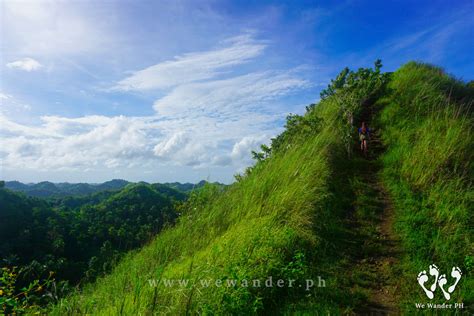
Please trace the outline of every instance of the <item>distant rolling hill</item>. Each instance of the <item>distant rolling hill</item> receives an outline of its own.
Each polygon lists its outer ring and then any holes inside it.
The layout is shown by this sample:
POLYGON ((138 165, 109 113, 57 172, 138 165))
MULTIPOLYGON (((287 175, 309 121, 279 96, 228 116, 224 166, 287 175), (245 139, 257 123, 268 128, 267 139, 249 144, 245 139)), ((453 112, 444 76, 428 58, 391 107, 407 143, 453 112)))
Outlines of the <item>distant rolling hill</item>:
MULTIPOLYGON (((257 162, 236 178, 236 182, 222 190, 208 186, 194 194, 180 208, 176 224, 158 234, 140 250, 128 253, 108 275, 77 290, 47 311, 52 315, 268 315, 411 315, 419 313, 414 302, 425 302, 429 287, 422 289, 428 269, 447 271, 449 285, 463 273, 459 286, 452 294, 452 302, 464 302, 465 314, 472 314, 474 299, 473 229, 472 200, 473 184, 472 107, 474 96, 473 84, 457 80, 435 66, 411 62, 392 73, 381 73, 381 61, 376 61, 374 69, 343 70, 320 95, 321 101, 307 107, 305 115, 289 115, 283 132, 252 155, 257 162), (373 132, 369 139, 369 152, 360 152, 358 129, 362 122, 368 123, 373 132)), ((430 302, 441 305, 447 301, 438 290, 430 302)))
MULTIPOLYGON (((5 187, 13 191, 22 192, 29 196, 36 197, 63 197, 73 195, 89 195, 95 193, 106 191, 115 191, 120 190, 133 182, 120 179, 114 179, 100 184, 82 183, 54 183, 47 181, 36 183, 31 183, 27 184, 17 181, 5 181, 5 187)), ((182 192, 187 193, 193 190, 203 187, 207 182, 203 180, 198 183, 181 183, 177 182, 160 184, 160 183, 153 184, 154 188, 165 192, 167 187, 178 190, 182 192)), ((220 185, 219 183, 213 183, 220 185)))

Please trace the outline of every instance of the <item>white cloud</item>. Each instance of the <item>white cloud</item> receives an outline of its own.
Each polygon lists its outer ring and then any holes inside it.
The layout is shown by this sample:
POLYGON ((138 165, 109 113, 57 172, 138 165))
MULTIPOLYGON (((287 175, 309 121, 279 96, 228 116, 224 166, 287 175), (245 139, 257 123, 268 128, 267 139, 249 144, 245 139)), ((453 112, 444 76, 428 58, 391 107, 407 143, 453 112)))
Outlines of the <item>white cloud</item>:
POLYGON ((15 123, 4 117, 0 116, 0 132, 8 137, 3 138, 3 148, 8 154, 3 160, 4 165, 13 167, 43 170, 52 170, 60 168, 66 168, 79 170, 85 167, 104 165, 108 167, 113 166, 125 166, 135 160, 141 161, 152 156, 152 144, 156 133, 151 120, 143 118, 109 117, 92 116, 77 119, 42 117, 43 125, 34 128, 28 127, 15 123), (71 128, 72 124, 76 128, 71 128))
POLYGON ((274 135, 280 130, 275 121, 282 119, 287 114, 283 103, 279 99, 308 87, 308 82, 299 78, 292 71, 280 72, 268 72, 252 73, 227 79, 193 83, 178 86, 170 91, 166 96, 156 101, 154 107, 161 119, 158 123, 163 133, 169 136, 155 147, 155 155, 160 156, 172 157, 171 162, 179 165, 208 166, 212 165, 223 166, 233 164, 239 166, 244 163, 249 163, 250 149, 256 149, 258 145, 267 141, 270 135, 274 135))
POLYGON ((31 110, 31 106, 27 104, 26 104, 22 101, 11 95, 3 92, 0 92, 0 122, 2 118, 1 114, 2 115, 17 116, 22 116, 26 113, 24 112, 31 110))
POLYGON ((202 167, 240 165, 249 162, 250 150, 267 140, 265 135, 251 139, 243 135, 250 135, 265 129, 275 133, 275 129, 270 129, 266 126, 274 117, 257 115, 232 122, 218 122, 212 118, 203 118, 159 119, 155 117, 123 117, 88 116, 75 119, 56 117, 42 117, 41 125, 33 127, 17 123, 0 114, 0 134, 2 138, 1 152, 3 166, 10 170, 33 170, 38 171, 99 169, 108 168, 117 168, 122 170, 134 166, 148 167, 153 166, 179 166, 202 167))
POLYGON ((259 145, 267 142, 269 138, 267 135, 261 135, 259 136, 247 136, 242 138, 241 140, 234 144, 233 149, 232 147, 231 157, 236 160, 243 159, 250 157, 250 151, 258 149, 259 145))
POLYGON ((281 128, 277 122, 286 116, 288 110, 282 98, 311 86, 306 80, 301 78, 301 69, 243 72, 237 66, 249 62, 262 54, 266 45, 247 34, 221 42, 222 47, 205 52, 190 53, 140 71, 119 82, 115 88, 125 90, 158 90, 165 95, 153 103, 156 114, 146 117, 104 116, 94 115, 75 118, 68 118, 57 116, 42 116, 39 126, 23 125, 0 114, 0 133, 3 139, 1 154, 3 165, 9 170, 40 170, 52 172, 52 170, 93 170, 138 168, 147 170, 158 168, 191 167, 193 171, 213 167, 239 169, 251 162, 250 151, 269 141, 269 137, 277 134, 281 128))
POLYGON ((11 98, 11 96, 7 94, 1 93, 0 91, 0 100, 7 100, 11 98))
POLYGON ((18 69, 23 70, 29 72, 38 70, 43 67, 38 61, 32 58, 24 58, 19 60, 11 62, 6 64, 7 67, 13 69, 18 69))
POLYGON ((309 86, 308 82, 295 76, 288 72, 263 72, 259 73, 252 73, 227 79, 182 85, 175 88, 167 95, 154 103, 154 109, 161 115, 176 117, 183 116, 199 116, 206 115, 232 119, 239 116, 244 112, 256 111, 257 112, 262 112, 262 106, 267 105, 273 100, 309 86))
POLYGON ((255 41, 250 35, 243 35, 229 39, 224 42, 227 46, 204 52, 200 52, 190 53, 175 57, 173 60, 166 61, 135 72, 130 76, 118 82, 113 89, 126 91, 137 90, 163 89, 196 81, 213 78, 221 71, 227 68, 244 63, 262 54, 265 46, 262 42, 255 41))
POLYGON ((188 143, 189 139, 184 132, 178 132, 168 139, 162 141, 155 146, 153 150, 155 155, 160 157, 172 158, 168 156, 172 154, 176 154, 182 147, 188 143))

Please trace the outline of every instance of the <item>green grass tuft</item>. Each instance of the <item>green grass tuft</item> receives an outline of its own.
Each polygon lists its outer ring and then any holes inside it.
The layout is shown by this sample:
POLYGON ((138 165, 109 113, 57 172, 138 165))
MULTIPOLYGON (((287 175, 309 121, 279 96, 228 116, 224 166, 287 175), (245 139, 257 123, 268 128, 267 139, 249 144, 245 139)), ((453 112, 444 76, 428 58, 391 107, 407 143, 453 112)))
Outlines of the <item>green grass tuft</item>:
MULTIPOLYGON (((452 266, 459 266, 465 274, 453 295, 458 302, 464 301, 466 306, 474 303, 474 285, 472 277, 474 272, 465 262, 465 258, 473 254, 474 248, 472 237, 474 224, 472 214, 473 188, 472 182, 473 176, 472 115, 471 108, 473 91, 464 84, 445 74, 440 68, 418 63, 408 63, 393 74, 389 87, 390 93, 377 103, 382 109, 379 122, 383 129, 382 134, 387 150, 382 159, 384 177, 396 204, 397 218, 396 226, 401 235, 406 255, 403 262, 404 268, 403 275, 407 284, 404 295, 407 308, 413 308, 413 301, 425 301, 424 293, 420 290, 416 281, 417 273, 428 268, 434 262, 449 278, 452 266)), ((439 289, 434 298, 439 302, 445 301, 439 289)))

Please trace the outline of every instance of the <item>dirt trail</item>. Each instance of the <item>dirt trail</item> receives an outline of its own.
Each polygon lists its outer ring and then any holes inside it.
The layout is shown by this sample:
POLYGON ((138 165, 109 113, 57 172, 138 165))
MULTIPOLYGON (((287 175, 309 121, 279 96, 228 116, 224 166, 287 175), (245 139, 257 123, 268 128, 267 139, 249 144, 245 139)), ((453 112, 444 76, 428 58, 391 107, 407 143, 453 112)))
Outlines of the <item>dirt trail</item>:
POLYGON ((368 298, 368 310, 375 314, 398 314, 397 306, 398 300, 398 280, 395 265, 397 262, 399 253, 398 246, 398 241, 393 231, 394 211, 390 199, 387 198, 387 194, 380 182, 376 183, 378 191, 382 198, 382 209, 378 223, 374 223, 376 226, 377 234, 375 242, 379 244, 380 252, 378 255, 372 257, 359 267, 363 269, 367 269, 377 276, 374 286, 369 289, 368 298))
POLYGON ((391 199, 380 178, 380 162, 376 159, 383 150, 378 134, 375 132, 369 145, 371 155, 368 159, 364 158, 356 158, 360 166, 353 177, 355 182, 354 189, 354 212, 349 219, 349 224, 353 229, 354 234, 360 242, 358 244, 360 248, 356 250, 352 260, 353 268, 351 272, 352 288, 354 295, 361 294, 361 303, 354 312, 361 315, 399 315, 397 306, 399 289, 396 266, 400 253, 399 242, 393 230, 394 216, 394 210, 391 199))

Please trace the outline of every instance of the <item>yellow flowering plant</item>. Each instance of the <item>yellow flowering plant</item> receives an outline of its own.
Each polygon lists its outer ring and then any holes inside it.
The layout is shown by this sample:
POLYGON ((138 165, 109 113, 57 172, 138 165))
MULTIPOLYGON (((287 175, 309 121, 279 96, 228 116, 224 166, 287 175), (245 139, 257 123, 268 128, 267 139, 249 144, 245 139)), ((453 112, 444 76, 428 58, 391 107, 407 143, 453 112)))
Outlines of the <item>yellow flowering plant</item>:
POLYGON ((26 286, 27 287, 18 288, 18 277, 19 273, 17 267, 4 267, 1 269, 0 280, 0 309, 5 315, 26 313, 29 314, 41 314, 42 308, 37 303, 45 293, 44 293, 50 284, 54 283, 54 273, 50 271, 48 278, 40 283, 40 280, 35 280, 26 286))

